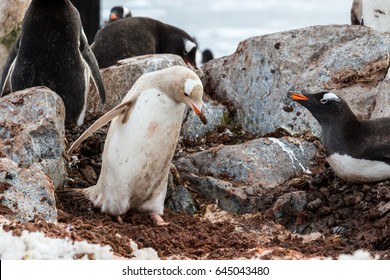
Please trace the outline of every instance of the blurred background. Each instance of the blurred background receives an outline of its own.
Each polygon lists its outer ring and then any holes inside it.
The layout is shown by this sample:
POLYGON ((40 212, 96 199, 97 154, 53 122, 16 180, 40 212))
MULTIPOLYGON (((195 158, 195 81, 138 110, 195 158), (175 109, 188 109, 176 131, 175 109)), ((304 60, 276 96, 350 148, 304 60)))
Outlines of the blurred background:
MULTIPOLYGON (((71 0, 77 5, 84 5, 87 13, 93 13, 95 9, 100 9, 100 17, 95 19, 101 26, 108 18, 110 10, 113 6, 123 5, 129 8, 133 16, 147 16, 178 27, 195 37, 201 50, 208 48, 212 50, 215 57, 230 55, 235 51, 239 42, 250 37, 315 25, 338 24, 350 24, 350 12, 352 4, 352 0, 259 0, 155 0, 99 0, 79 0, 71 0)), ((83 18, 83 10, 81 14, 83 18)))

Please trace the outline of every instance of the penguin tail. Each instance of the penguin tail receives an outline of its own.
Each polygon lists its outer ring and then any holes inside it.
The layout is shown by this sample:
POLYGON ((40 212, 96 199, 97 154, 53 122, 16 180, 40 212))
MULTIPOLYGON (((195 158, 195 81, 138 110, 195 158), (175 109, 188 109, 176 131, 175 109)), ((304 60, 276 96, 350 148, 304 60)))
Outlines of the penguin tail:
POLYGON ((88 209, 92 209, 93 207, 92 201, 87 197, 86 190, 88 189, 80 188, 68 188, 64 187, 56 190, 56 197, 58 202, 59 200, 62 204, 66 204, 79 207, 82 208, 88 209))

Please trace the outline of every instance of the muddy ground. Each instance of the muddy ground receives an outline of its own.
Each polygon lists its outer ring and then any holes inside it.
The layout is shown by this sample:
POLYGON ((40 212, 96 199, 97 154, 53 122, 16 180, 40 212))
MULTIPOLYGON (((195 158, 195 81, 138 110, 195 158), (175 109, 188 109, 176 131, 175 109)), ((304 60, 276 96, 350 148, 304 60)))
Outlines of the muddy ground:
MULTIPOLYGON (((197 193, 191 192, 197 204, 197 211, 193 214, 175 212, 169 209, 165 210, 164 219, 171 224, 167 226, 156 226, 147 215, 129 212, 123 218, 122 224, 93 208, 87 203, 79 203, 63 197, 57 192, 58 224, 51 224, 39 219, 30 223, 16 223, 5 226, 5 230, 14 230, 16 235, 23 229, 43 231, 50 237, 69 237, 74 240, 86 240, 90 243, 109 244, 118 256, 131 258, 130 240, 135 241, 140 248, 153 246, 161 259, 281 259, 334 258, 343 253, 350 254, 359 249, 366 249, 374 256, 380 259, 390 259, 390 181, 373 184, 356 185, 346 183, 337 178, 327 164, 321 148, 311 168, 312 174, 305 174, 298 178, 293 178, 285 184, 265 193, 264 197, 268 206, 264 212, 243 214, 231 214, 221 210, 211 201, 207 201, 197 193), (276 214, 275 202, 281 195, 303 190, 306 194, 308 204, 301 212, 291 208, 282 209, 282 215, 276 214)), ((68 170, 70 179, 68 183, 70 187, 88 187, 96 182, 100 170, 101 158, 107 126, 86 140, 76 154, 79 160, 69 165, 68 170)), ((212 146, 241 143, 256 136, 243 133, 238 127, 229 127, 233 135, 224 133, 226 126, 200 140, 196 143, 179 140, 177 151, 182 155, 212 146)), ((97 118, 90 116, 82 128, 72 127, 67 129, 68 146, 97 118)), ((305 136, 320 147, 320 143, 315 137, 305 136)))

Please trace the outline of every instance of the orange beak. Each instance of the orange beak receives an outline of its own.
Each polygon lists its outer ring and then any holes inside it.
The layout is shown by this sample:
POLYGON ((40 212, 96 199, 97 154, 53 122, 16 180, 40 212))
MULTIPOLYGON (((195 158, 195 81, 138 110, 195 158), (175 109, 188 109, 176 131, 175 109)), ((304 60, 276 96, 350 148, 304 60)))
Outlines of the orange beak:
POLYGON ((202 111, 197 108, 197 107, 192 104, 193 109, 196 114, 205 126, 207 124, 207 120, 205 116, 202 111))
POLYGON ((310 98, 302 94, 294 92, 289 92, 288 95, 290 98, 296 101, 303 101, 310 100, 310 98))
POLYGON ((118 19, 118 15, 114 13, 111 13, 110 16, 110 20, 113 21, 118 19))

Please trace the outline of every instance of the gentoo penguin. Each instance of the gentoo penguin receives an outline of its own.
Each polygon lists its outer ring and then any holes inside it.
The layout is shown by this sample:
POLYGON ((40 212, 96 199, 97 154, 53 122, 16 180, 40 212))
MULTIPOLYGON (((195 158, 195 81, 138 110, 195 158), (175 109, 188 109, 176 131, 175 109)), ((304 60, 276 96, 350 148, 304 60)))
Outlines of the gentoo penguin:
POLYGON ((182 30, 178 28, 150 18, 142 17, 132 17, 115 21, 107 25, 96 34, 95 41, 91 47, 96 57, 100 68, 105 68, 115 64, 119 60, 130 57, 148 54, 165 53, 169 53, 179 55, 187 62, 196 67, 195 57, 197 47, 192 37, 182 30))
POLYGON ((120 19, 125 18, 133 16, 132 15, 130 11, 127 7, 123 6, 116 6, 112 8, 110 12, 109 21, 107 22, 112 22, 117 20, 120 19))
POLYGON ((35 86, 46 86, 57 93, 63 100, 66 110, 66 124, 74 123, 81 125, 84 119, 90 77, 91 75, 104 104, 105 98, 105 91, 96 59, 90 49, 83 31, 79 14, 69 0, 32 0, 23 20, 21 34, 14 46, 8 58, 0 83, 0 97, 4 94, 4 88, 8 82, 12 92, 35 86))
POLYGON ((85 139, 96 130, 112 120, 107 136, 102 157, 102 168, 97 184, 86 189, 79 190, 103 212, 115 217, 124 214, 130 209, 150 213, 155 222, 159 225, 165 224, 162 218, 164 203, 166 194, 169 169, 178 139, 186 105, 194 111, 203 123, 207 123, 206 119, 201 110, 202 104, 203 86, 198 76, 191 70, 183 66, 174 66, 169 68, 145 74, 140 77, 119 105, 104 115, 82 134, 69 149, 68 155, 85 139))
POLYGON ((333 93, 324 91, 314 94, 305 94, 289 92, 288 96, 295 101, 307 108, 320 124, 322 129, 321 136, 321 140, 326 151, 328 163, 339 177, 348 182, 360 183, 380 181, 390 178, 390 118, 385 118, 369 120, 359 120, 351 110, 348 105, 344 100, 333 93))

